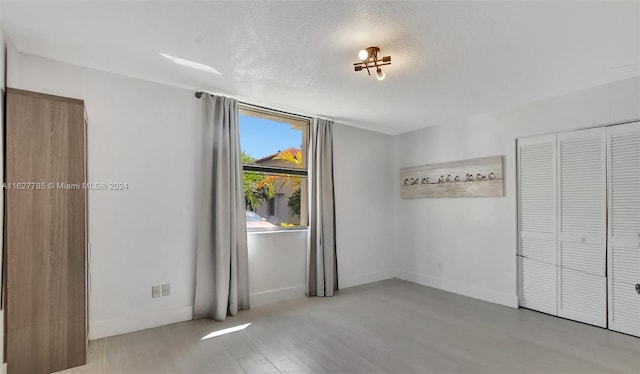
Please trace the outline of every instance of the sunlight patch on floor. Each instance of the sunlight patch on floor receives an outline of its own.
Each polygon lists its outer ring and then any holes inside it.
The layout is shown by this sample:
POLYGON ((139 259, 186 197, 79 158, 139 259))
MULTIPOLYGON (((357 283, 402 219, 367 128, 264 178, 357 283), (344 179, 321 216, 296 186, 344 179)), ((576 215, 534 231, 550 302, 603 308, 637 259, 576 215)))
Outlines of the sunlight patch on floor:
POLYGON ((246 324, 240 325, 220 330, 214 331, 212 332, 200 339, 201 341, 223 335, 235 332, 241 331, 247 328, 252 323, 248 323, 246 324))

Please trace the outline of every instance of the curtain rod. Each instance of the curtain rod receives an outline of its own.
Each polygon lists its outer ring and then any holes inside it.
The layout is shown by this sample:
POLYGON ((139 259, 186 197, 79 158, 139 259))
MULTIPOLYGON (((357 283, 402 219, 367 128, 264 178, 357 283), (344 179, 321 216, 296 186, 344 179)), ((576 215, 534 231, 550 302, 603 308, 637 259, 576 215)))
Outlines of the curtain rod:
MULTIPOLYGON (((258 105, 253 104, 238 100, 238 103, 243 106, 264 111, 291 117, 297 119, 312 120, 313 117, 304 115, 297 114, 280 110, 270 108, 258 105)), ((204 92, 202 91, 195 91, 195 98, 201 98, 204 92)))

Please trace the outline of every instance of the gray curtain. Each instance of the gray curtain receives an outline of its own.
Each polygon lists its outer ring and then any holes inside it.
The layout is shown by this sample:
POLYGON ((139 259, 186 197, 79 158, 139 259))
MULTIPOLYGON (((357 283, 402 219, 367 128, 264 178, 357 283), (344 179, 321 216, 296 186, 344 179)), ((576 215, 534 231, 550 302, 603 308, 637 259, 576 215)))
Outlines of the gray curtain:
POLYGON ((334 190, 333 179, 333 137, 332 132, 333 122, 321 119, 313 119, 311 126, 311 133, 309 159, 309 221, 307 257, 308 266, 306 291, 308 296, 333 296, 334 292, 338 290, 338 281, 336 247, 334 190))
POLYGON ((198 203, 196 278, 194 309, 194 319, 208 317, 224 322, 227 315, 236 315, 238 310, 249 309, 248 257, 245 210, 238 122, 238 107, 235 99, 210 95, 205 93, 202 97, 202 145, 200 181, 201 191, 198 203))

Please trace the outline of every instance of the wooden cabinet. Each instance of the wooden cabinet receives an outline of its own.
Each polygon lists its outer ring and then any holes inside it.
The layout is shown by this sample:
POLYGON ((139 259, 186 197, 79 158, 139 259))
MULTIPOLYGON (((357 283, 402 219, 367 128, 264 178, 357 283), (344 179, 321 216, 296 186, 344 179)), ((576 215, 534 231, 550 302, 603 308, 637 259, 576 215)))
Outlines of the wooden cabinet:
POLYGON ((7 92, 6 111, 6 238, 6 351, 8 373, 47 373, 85 364, 87 343, 86 304, 86 188, 86 137, 83 101, 8 88, 7 92))

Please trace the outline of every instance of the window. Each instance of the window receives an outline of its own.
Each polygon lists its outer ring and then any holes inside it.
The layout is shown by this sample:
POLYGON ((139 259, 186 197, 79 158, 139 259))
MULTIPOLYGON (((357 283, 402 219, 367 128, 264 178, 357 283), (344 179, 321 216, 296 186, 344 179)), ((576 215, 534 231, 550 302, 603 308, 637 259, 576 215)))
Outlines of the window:
POLYGON ((275 216, 275 200, 274 198, 270 198, 269 201, 269 216, 275 216))
POLYGON ((239 112, 239 124, 242 155, 247 227, 250 231, 303 227, 307 225, 307 151, 309 119, 302 117, 241 104, 239 112))

